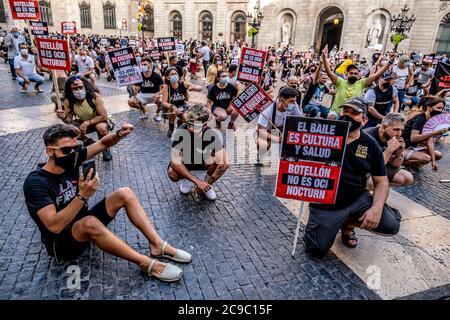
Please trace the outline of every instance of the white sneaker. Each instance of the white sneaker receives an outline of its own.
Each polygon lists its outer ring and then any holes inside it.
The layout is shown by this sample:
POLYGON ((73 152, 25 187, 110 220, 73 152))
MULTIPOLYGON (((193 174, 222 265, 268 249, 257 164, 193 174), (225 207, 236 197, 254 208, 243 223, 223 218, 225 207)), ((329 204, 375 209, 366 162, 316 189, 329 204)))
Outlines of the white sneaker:
POLYGON ((205 193, 204 194, 204 195, 207 200, 214 201, 216 198, 217 197, 215 192, 213 188, 212 189, 212 185, 210 189, 210 190, 205 193))
POLYGON ((185 179, 181 180, 179 188, 180 192, 180 193, 185 194, 189 194, 191 191, 191 182, 188 180, 185 179))
POLYGON ((158 122, 162 121, 162 117, 160 115, 156 115, 154 118, 155 121, 158 122))

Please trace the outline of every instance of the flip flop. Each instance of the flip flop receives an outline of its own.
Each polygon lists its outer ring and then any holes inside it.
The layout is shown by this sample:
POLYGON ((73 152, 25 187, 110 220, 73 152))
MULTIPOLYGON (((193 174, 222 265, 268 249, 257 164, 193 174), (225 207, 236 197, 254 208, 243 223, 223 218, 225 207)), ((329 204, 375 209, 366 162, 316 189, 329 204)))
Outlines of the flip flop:
POLYGON ((164 254, 167 247, 168 243, 166 240, 161 247, 161 254, 157 256, 153 256, 156 258, 167 258, 180 263, 190 263, 192 260, 192 255, 185 251, 180 249, 176 249, 175 255, 171 256, 171 255, 164 254))
POLYGON ((161 281, 168 282, 174 282, 180 280, 182 275, 183 271, 182 269, 174 265, 170 264, 166 264, 165 267, 159 276, 152 275, 151 273, 155 264, 156 264, 157 260, 153 259, 152 260, 147 270, 148 275, 157 279, 161 281))

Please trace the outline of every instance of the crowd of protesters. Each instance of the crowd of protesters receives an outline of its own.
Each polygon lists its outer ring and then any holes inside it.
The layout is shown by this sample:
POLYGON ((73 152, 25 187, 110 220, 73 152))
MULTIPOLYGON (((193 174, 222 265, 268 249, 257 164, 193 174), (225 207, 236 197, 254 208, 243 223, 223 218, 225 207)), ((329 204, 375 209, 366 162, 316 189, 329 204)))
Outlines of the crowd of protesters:
MULTIPOLYGON (((377 51, 369 57, 327 46, 318 54, 311 48, 304 52, 280 44, 267 48, 267 58, 259 84, 275 101, 258 119, 256 130, 257 165, 263 165, 265 154, 274 143, 280 143, 286 114, 346 121, 351 124, 336 205, 312 205, 304 239, 308 252, 322 257, 329 250, 339 230, 344 244, 353 249, 357 244, 355 227, 389 235, 397 234, 401 218, 399 211, 386 205, 389 188, 413 184, 412 170, 430 164, 433 171, 437 171, 437 162, 442 156, 435 146, 449 130, 444 129, 429 133, 422 132, 425 124, 431 117, 450 110, 450 89, 430 96, 430 88, 434 73, 433 63, 437 61, 449 62, 446 55, 434 55, 434 62, 423 61, 423 54, 386 51, 377 51)), ((139 110, 142 121, 147 121, 149 112, 154 112, 154 121, 169 120, 167 136, 173 139, 167 175, 174 182, 180 181, 180 193, 191 193, 214 201, 217 196, 212 186, 227 170, 229 166, 221 132, 223 122, 231 130, 236 130, 239 113, 230 104, 245 86, 236 76, 244 43, 210 43, 193 39, 177 42, 184 45, 184 52, 161 53, 159 57, 151 56, 150 51, 157 46, 155 38, 145 41, 132 37, 109 37, 97 35, 72 35, 70 39, 72 66, 71 72, 57 74, 58 83, 64 84, 61 94, 63 109, 58 109, 57 114, 64 122, 78 127, 78 134, 64 127, 53 127, 44 138, 50 160, 45 167, 55 174, 81 162, 69 163, 60 159, 68 157, 63 148, 75 151, 76 138, 85 142, 82 160, 103 151, 103 161, 111 160, 110 147, 133 130, 126 126, 115 134, 110 134, 113 127, 107 113, 107 108, 96 85, 97 80, 102 77, 109 81, 116 81, 107 55, 108 51, 131 46, 142 72, 142 82, 129 87, 129 106, 139 110), (190 105, 189 91, 204 91, 207 95, 203 104, 190 105), (194 141, 198 135, 202 142, 200 149, 192 142, 187 153, 185 145, 180 148, 180 141, 194 141), (85 134, 97 131, 99 142, 90 141, 85 134), (202 179, 195 175, 195 171, 206 171, 202 179), (195 163, 197 152, 202 160, 195 163), (211 120, 215 121, 215 128, 210 127, 211 120)), ((80 241, 94 240, 101 248, 108 237, 117 246, 104 250, 134 262, 154 276, 154 262, 130 250, 102 228, 113 219, 118 207, 109 211, 107 202, 92 212, 95 221, 81 219, 73 224, 72 235, 66 235, 60 248, 78 249, 80 241)), ((3 57, 10 63, 12 79, 16 79, 24 92, 30 82, 36 82, 35 89, 40 92, 45 68, 40 68, 28 35, 13 28, 3 39, 3 57), (23 67, 27 59, 32 59, 36 67, 23 67)), ((143 232, 163 256, 167 244, 160 239, 149 226, 150 222, 142 218, 142 208, 133 201, 133 193, 128 190, 114 195, 124 207, 130 206, 129 217, 139 221, 143 232)), ((55 209, 47 206, 29 195, 27 205, 41 229, 52 231, 55 209)), ((73 193, 76 204, 70 210, 62 209, 69 218, 74 216, 71 210, 81 207, 97 187, 80 182, 80 193, 73 193)), ((167 264, 165 269, 161 266, 157 277, 171 281, 179 280, 180 270, 167 264)), ((190 262, 190 254, 170 246, 169 257, 176 261, 190 262)), ((50 37, 65 38, 57 33, 50 37)))

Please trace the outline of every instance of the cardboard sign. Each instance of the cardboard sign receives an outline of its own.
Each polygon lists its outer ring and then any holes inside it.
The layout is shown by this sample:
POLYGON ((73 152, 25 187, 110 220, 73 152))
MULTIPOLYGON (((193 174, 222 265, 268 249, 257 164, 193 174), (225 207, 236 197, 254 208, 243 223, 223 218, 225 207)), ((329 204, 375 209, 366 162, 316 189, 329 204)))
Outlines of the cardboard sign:
POLYGON ((29 24, 31 32, 34 36, 41 36, 48 35, 48 27, 47 22, 37 21, 29 21, 29 24))
POLYGON ((133 50, 130 46, 126 48, 124 48, 108 52, 109 59, 115 75, 117 82, 118 86, 126 86, 137 83, 142 82, 141 70, 135 58, 133 50))
POLYGON ((64 21, 66 22, 61 22, 61 33, 64 34, 76 34, 77 32, 76 26, 76 22, 74 21, 64 21))
POLYGON ((237 79, 244 82, 254 82, 259 83, 261 78, 263 68, 266 61, 267 52, 243 47, 242 51, 238 73, 237 79))
POLYGON ((11 8, 12 18, 15 20, 29 20, 31 19, 36 20, 40 20, 41 16, 40 17, 39 5, 38 0, 9 0, 10 10, 11 8))
POLYGON ((433 95, 444 89, 450 89, 450 64, 441 61, 437 65, 435 71, 434 77, 431 82, 430 93, 431 94, 433 95))
POLYGON ((262 112, 271 105, 273 101, 269 95, 256 83, 251 83, 243 90, 241 94, 234 99, 231 103, 232 107, 236 109, 239 113, 247 122, 251 122, 253 120, 262 112))
POLYGON ((53 70, 64 70, 70 72, 71 67, 69 51, 68 44, 67 40, 46 39, 40 38, 36 38, 36 44, 41 65, 46 68, 53 70))
POLYGON ((275 193, 277 197, 315 203, 328 204, 334 204, 338 187, 349 127, 349 122, 291 116, 286 116, 285 121, 280 163, 275 193))
POLYGON ((157 38, 157 42, 159 50, 164 52, 167 51, 175 51, 176 47, 175 46, 175 41, 174 37, 165 37, 163 38, 157 38))
POLYGON ((450 128, 450 113, 445 113, 438 115, 431 118, 426 122, 424 127, 423 128, 422 133, 425 134, 432 133, 445 128, 450 128))

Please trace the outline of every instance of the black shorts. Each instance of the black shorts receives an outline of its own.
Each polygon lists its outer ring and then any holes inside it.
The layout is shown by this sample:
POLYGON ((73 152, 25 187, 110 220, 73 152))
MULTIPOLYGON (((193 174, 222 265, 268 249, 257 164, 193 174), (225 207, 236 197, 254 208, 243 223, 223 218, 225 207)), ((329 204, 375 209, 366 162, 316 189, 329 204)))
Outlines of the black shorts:
MULTIPOLYGON (((205 162, 203 160, 201 164, 185 164, 183 163, 188 170, 189 171, 207 171, 207 167, 205 162)), ((171 166, 171 161, 168 165, 167 171, 171 166)))
POLYGON ((98 219, 106 226, 114 219, 107 214, 105 198, 90 209, 81 214, 79 214, 75 217, 74 221, 58 234, 56 239, 53 243, 51 250, 50 255, 55 257, 57 263, 63 260, 71 260, 76 258, 82 254, 86 248, 90 247, 90 241, 84 242, 77 241, 72 234, 72 228, 75 223, 85 217, 89 216, 93 216, 98 219))

